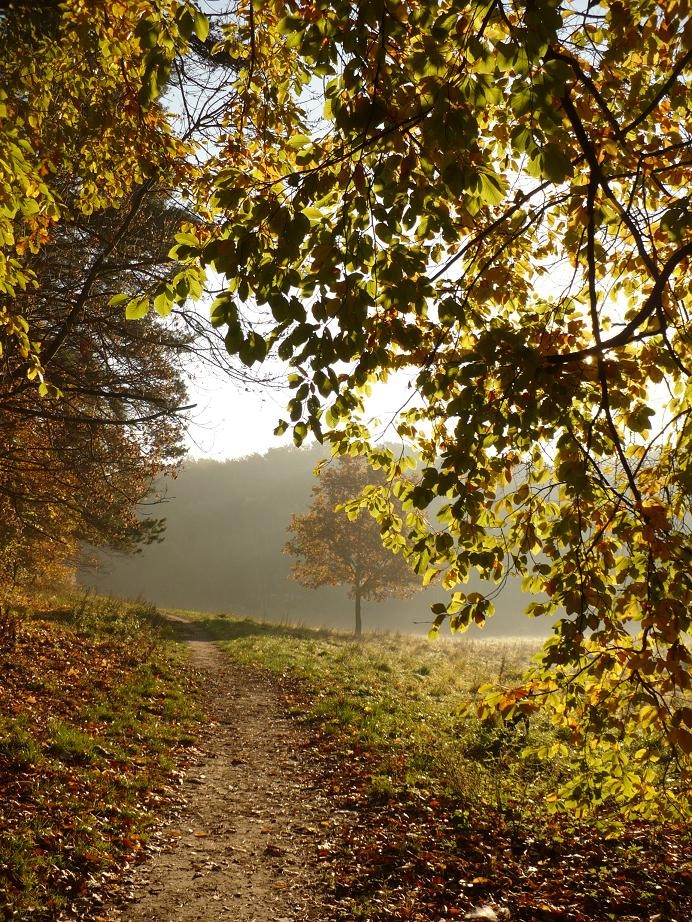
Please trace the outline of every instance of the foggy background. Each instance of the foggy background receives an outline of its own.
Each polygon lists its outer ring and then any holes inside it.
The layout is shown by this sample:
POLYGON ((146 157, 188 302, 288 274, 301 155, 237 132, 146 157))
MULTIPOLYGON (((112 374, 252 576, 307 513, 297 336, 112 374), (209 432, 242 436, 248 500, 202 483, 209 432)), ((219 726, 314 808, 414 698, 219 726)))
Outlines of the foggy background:
MULTIPOLYGON (((137 556, 99 554, 100 567, 80 570, 79 584, 104 594, 145 601, 163 607, 189 609, 353 630, 353 602, 348 595, 348 585, 309 590, 288 578, 294 559, 282 553, 292 513, 306 511, 310 503, 314 467, 326 452, 320 446, 303 449, 278 448, 261 455, 226 461, 201 460, 188 462, 175 480, 167 480, 158 486, 166 501, 149 509, 153 516, 165 516, 167 523, 164 542, 146 547, 137 556)), ((430 605, 449 597, 438 589, 426 589, 410 599, 363 603, 363 629, 426 633, 432 620, 430 605)), ((544 636, 550 631, 548 619, 528 619, 522 612, 529 599, 516 580, 509 582, 496 602, 496 613, 481 633, 488 635, 521 635, 544 636)), ((480 581, 468 584, 470 589, 482 588, 480 581)), ((480 630, 473 625, 468 632, 478 634, 480 630)))

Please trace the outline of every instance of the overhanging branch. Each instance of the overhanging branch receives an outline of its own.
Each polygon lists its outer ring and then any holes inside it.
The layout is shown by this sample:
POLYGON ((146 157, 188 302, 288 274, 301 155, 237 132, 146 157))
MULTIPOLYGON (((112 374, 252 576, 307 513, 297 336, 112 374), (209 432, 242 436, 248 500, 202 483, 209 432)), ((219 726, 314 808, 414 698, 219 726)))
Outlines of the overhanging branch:
MULTIPOLYGON (((678 249, 669 259, 658 274, 652 290, 642 306, 632 319, 614 336, 595 345, 584 349, 568 353, 549 354, 544 358, 552 364, 562 365, 601 355, 613 349, 630 344, 636 339, 642 324, 655 314, 661 304, 661 300, 664 289, 674 271, 681 262, 692 255, 692 240, 678 249)), ((652 336, 663 331, 656 330, 652 336)))

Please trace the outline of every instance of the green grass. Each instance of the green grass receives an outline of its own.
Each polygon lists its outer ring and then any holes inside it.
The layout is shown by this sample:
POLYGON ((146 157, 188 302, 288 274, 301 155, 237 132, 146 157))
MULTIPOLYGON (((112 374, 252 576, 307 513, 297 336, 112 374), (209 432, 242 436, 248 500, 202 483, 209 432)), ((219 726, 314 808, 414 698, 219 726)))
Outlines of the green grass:
POLYGON ((569 749, 559 757, 539 759, 523 756, 526 747, 549 749, 564 734, 539 713, 526 722, 506 722, 497 716, 480 720, 474 707, 481 684, 515 684, 538 649, 535 641, 457 638, 432 642, 413 636, 370 635, 357 643, 348 635, 302 627, 216 617, 203 622, 233 661, 262 667, 289 678, 283 687, 297 717, 320 726, 315 741, 324 755, 336 803, 344 805, 348 817, 333 872, 349 918, 378 922, 414 916, 429 919, 449 918, 450 898, 462 909, 486 902, 509 906, 513 918, 544 918, 546 905, 555 906, 555 915, 588 919, 620 918, 624 905, 638 918, 652 918, 662 904, 671 908, 671 919, 689 918, 685 859, 689 838, 683 827, 662 822, 622 824, 608 812, 580 819, 571 810, 554 810, 547 798, 571 779, 580 754, 569 749))
POLYGON ((488 682, 511 683, 520 677, 537 648, 536 642, 516 638, 496 639, 445 638, 433 642, 413 635, 370 634, 358 643, 351 636, 332 631, 219 616, 203 619, 196 619, 236 662, 265 666, 278 674, 298 677, 310 694, 309 717, 320 722, 325 732, 344 733, 378 753, 379 768, 373 782, 373 796, 393 795, 397 785, 434 788, 463 799, 466 803, 514 809, 526 814, 541 813, 545 794, 554 788, 556 779, 568 772, 569 766, 557 760, 528 764, 519 757, 525 746, 554 739, 553 729, 539 718, 516 724, 461 715, 462 708, 474 700, 479 686, 488 682))
POLYGON ((7 765, 12 767, 16 770, 22 770, 32 767, 41 757, 41 748, 36 741, 22 718, 15 719, 4 717, 0 719, 0 759, 4 760, 7 765))
POLYGON ((65 764, 75 764, 86 765, 94 761, 96 753, 96 739, 90 734, 83 731, 73 724, 58 720, 54 720, 49 726, 49 737, 45 744, 45 750, 47 754, 58 759, 65 764))

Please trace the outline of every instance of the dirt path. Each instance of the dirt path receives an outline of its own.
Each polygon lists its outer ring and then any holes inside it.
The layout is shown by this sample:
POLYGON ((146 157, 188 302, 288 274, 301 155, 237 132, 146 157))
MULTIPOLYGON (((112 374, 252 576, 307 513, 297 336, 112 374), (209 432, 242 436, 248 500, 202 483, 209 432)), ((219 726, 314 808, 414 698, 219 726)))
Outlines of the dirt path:
POLYGON ((291 922, 295 920, 328 920, 326 884, 317 856, 321 841, 329 831, 329 799, 316 788, 309 759, 302 754, 307 742, 298 724, 282 713, 279 688, 269 675, 235 666, 189 625, 192 664, 201 671, 208 719, 204 758, 184 777, 185 805, 176 820, 179 828, 167 831, 174 844, 134 869, 121 906, 102 918, 119 922, 182 922, 224 920, 235 922, 291 922))

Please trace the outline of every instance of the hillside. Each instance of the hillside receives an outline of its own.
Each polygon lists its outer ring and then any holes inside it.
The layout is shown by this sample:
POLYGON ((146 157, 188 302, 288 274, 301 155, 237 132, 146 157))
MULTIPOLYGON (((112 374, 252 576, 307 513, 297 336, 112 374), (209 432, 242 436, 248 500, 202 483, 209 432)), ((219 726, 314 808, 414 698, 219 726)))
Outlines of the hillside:
MULTIPOLYGON (((307 590, 288 578, 293 563, 282 551, 291 514, 306 510, 314 482, 313 469, 324 453, 318 445, 308 449, 281 448, 239 460, 223 462, 201 461, 187 463, 176 479, 160 486, 166 502, 152 511, 167 516, 166 540, 131 558, 120 555, 100 556, 100 569, 84 569, 80 574, 80 583, 99 592, 129 598, 139 598, 160 606, 222 612, 348 629, 353 625, 352 602, 345 587, 307 590)), ((431 618, 429 606, 445 596, 437 590, 423 592, 408 600, 366 604, 364 614, 365 628, 425 633, 431 618)), ((508 584, 497 604, 497 613, 484 631, 491 635, 541 634, 546 632, 546 623, 528 620, 520 614, 527 601, 516 582, 508 584)))

